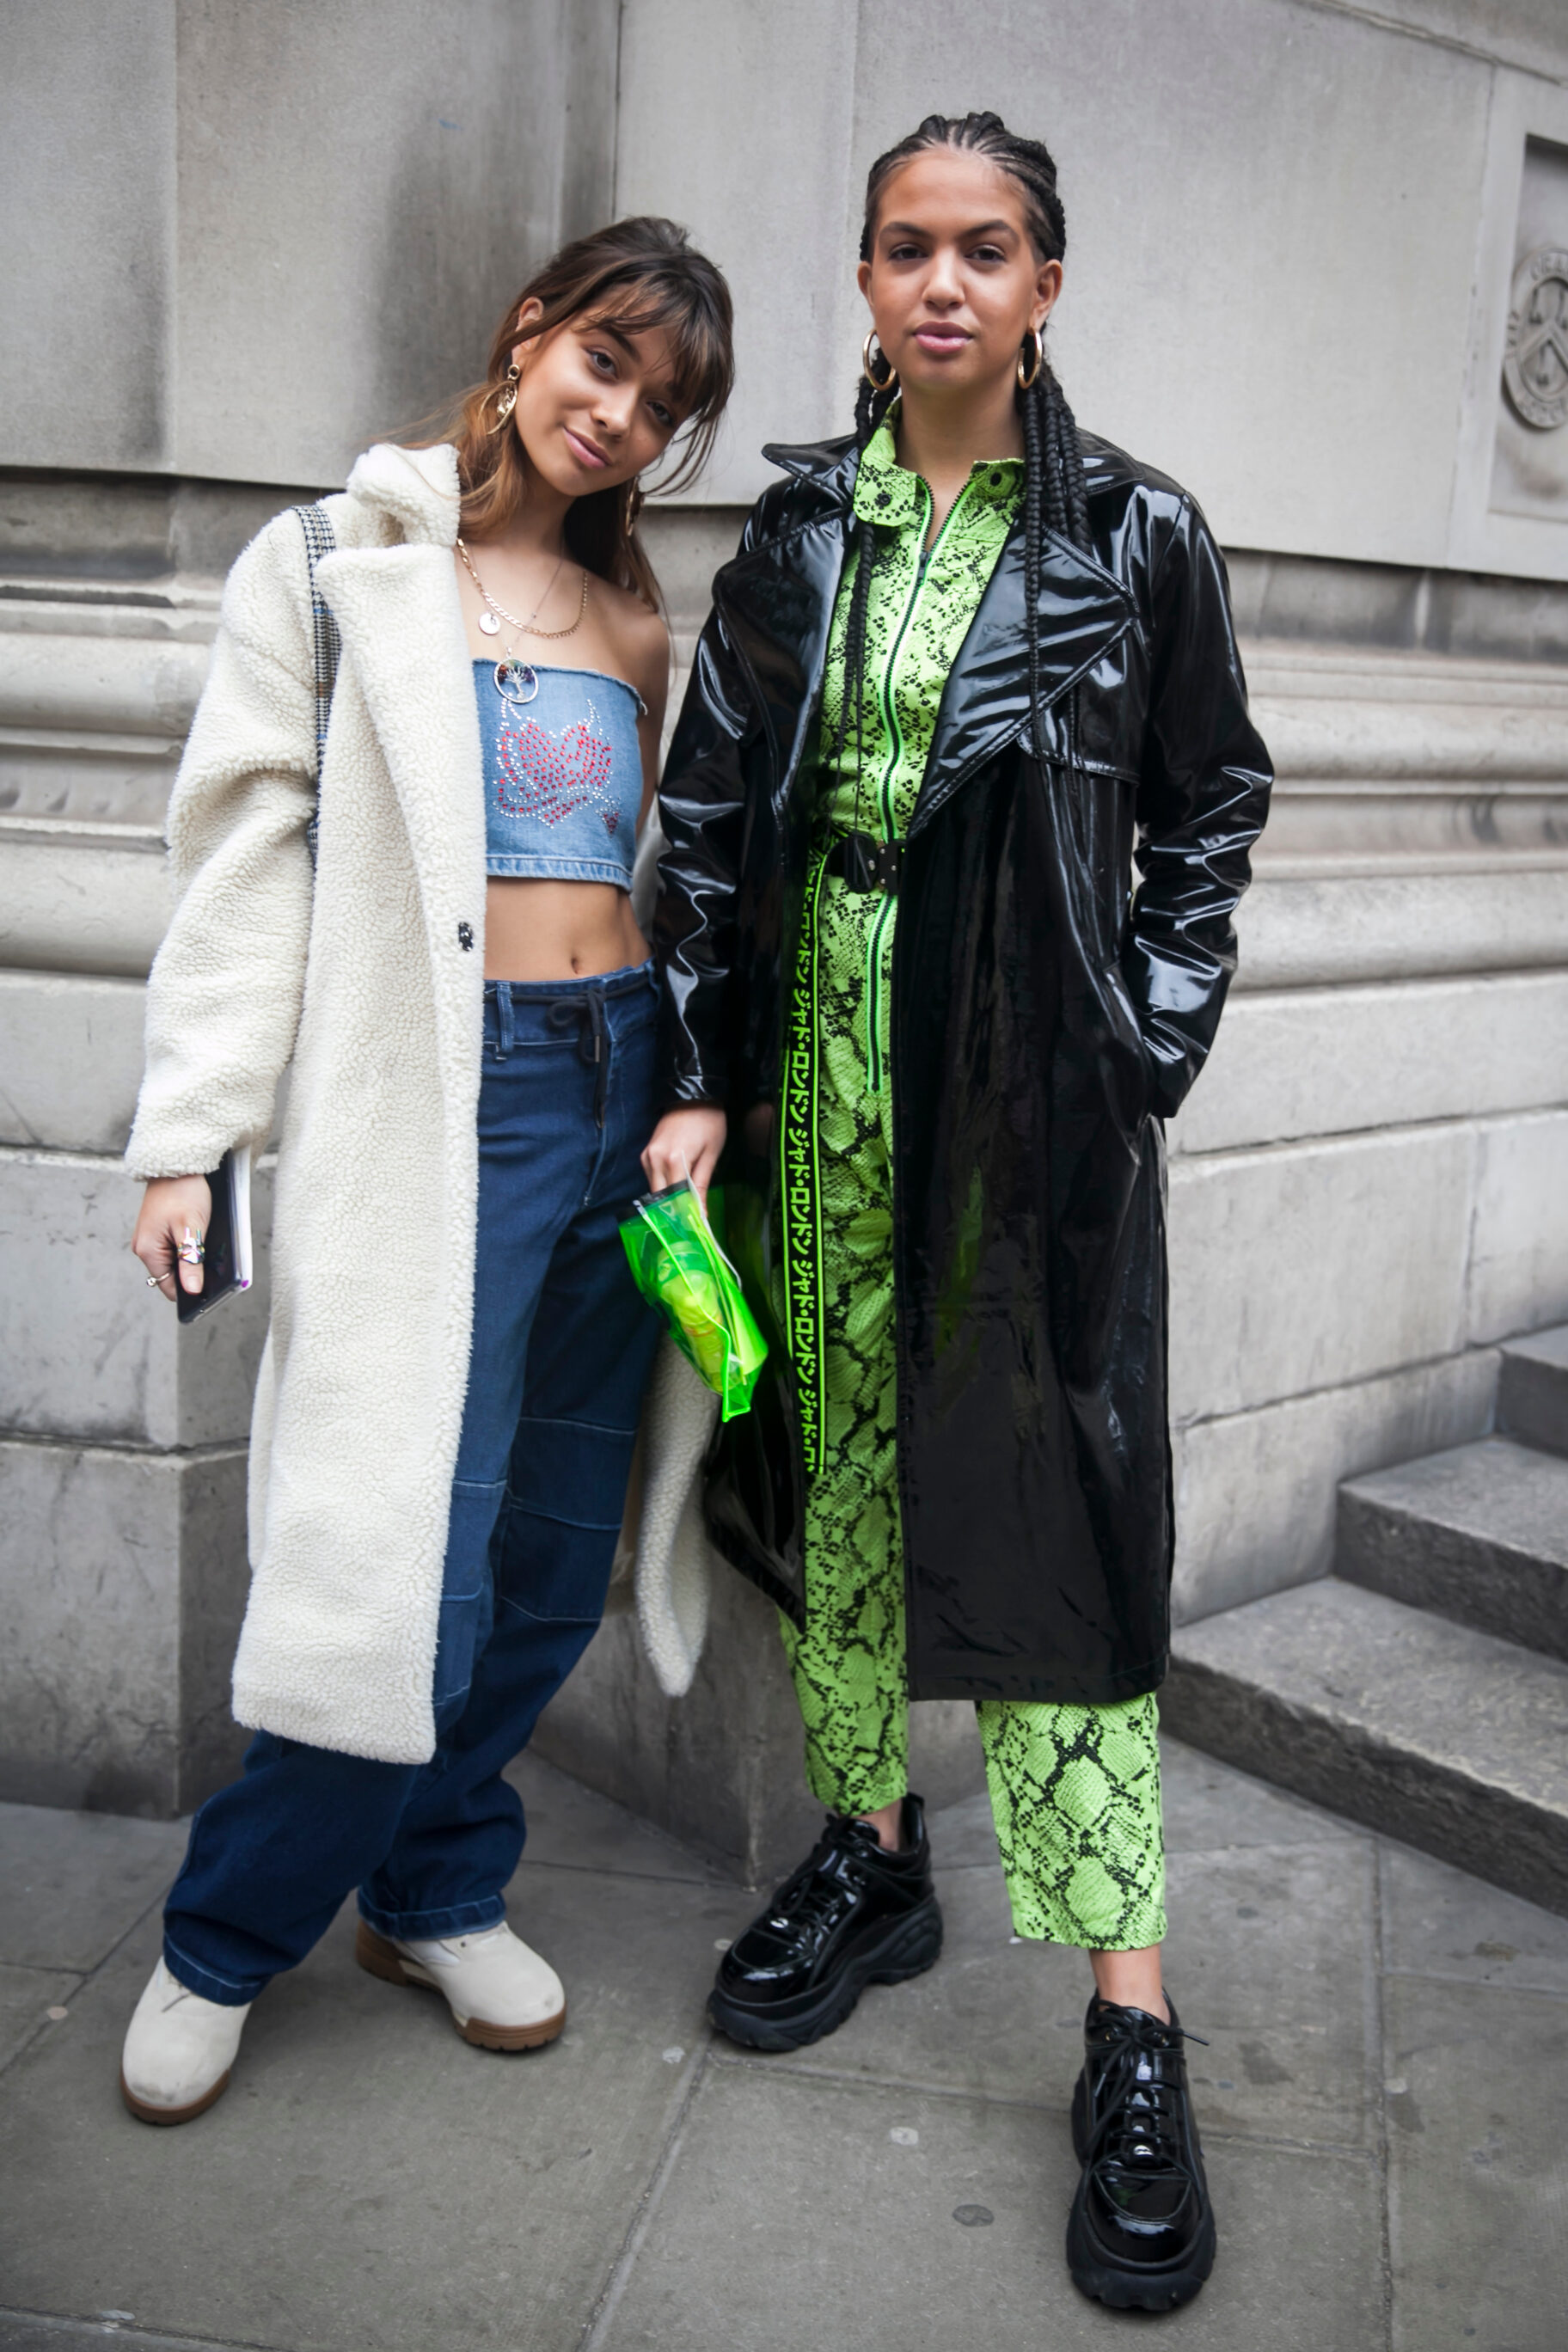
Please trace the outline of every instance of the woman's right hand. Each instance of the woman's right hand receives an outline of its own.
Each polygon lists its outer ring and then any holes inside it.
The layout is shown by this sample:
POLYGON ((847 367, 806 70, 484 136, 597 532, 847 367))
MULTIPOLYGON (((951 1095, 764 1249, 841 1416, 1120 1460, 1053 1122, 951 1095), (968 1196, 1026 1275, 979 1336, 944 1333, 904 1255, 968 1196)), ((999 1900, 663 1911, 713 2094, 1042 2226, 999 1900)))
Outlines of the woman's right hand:
POLYGON ((727 1125, 724 1110, 711 1104, 678 1107, 661 1118, 642 1157, 642 1165, 652 1191, 660 1192, 688 1177, 705 1207, 708 1189, 725 1140, 727 1125))
POLYGON ((192 1175, 148 1181, 131 1246, 165 1297, 174 1300, 176 1272, 180 1286, 189 1293, 199 1293, 205 1285, 202 1264, 188 1264, 180 1259, 179 1251, 187 1231, 205 1240, 211 1216, 211 1192, 205 1175, 192 1175))

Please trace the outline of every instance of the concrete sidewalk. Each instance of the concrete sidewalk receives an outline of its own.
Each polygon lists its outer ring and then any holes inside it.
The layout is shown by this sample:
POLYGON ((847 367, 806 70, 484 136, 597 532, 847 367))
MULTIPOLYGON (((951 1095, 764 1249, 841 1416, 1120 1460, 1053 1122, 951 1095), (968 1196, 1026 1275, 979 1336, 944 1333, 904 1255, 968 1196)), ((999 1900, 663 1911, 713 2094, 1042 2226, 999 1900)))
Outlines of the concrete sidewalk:
POLYGON ((229 2095, 192 2126, 158 2132, 127 2117, 115 2087, 123 2026, 158 1948, 158 1903, 184 1843, 179 1826, 0 1807, 0 2352, 65 2352, 78 2345, 277 2347, 275 2352, 1067 2352, 1146 2326, 1209 2352, 1561 2352, 1568 2333, 1561 2105, 1568 2087, 1568 1923, 1168 1743, 1166 1796, 1173 1920, 1168 1976, 1186 2022, 1211 2043, 1191 2054, 1222 2236, 1217 2273, 1195 2305, 1157 2322, 1084 2304, 1065 2274, 1061 2239, 1075 2172, 1066 2118, 1088 1979, 1079 1954, 1014 1944, 983 1799, 933 1818, 949 1937, 939 1969, 910 1987, 872 1990, 838 2034, 794 2059, 748 2057, 709 2034, 702 2006, 716 1953, 756 1904, 688 1853, 539 1763, 521 1768, 531 1839, 510 1899, 513 1923, 560 1966, 572 2002, 568 2031, 547 2053, 501 2059, 464 2046, 437 1998, 388 1989, 353 1966, 352 1906, 308 1964, 258 2004, 229 2095))

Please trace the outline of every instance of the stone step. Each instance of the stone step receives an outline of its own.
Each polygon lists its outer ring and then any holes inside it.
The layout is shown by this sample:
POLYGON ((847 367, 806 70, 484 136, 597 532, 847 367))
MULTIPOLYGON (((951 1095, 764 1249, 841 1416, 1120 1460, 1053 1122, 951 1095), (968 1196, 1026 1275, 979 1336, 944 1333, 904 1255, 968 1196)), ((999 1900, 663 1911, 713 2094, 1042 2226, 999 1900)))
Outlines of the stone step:
POLYGON ((1160 1704, 1163 1727, 1226 1761, 1419 1847, 1558 1913, 1568 1914, 1568 1665, 1333 1578, 1285 1591, 1179 1630, 1160 1704))
POLYGON ((1498 1437, 1476 1442, 1344 1483, 1339 1490, 1335 1570, 1342 1579, 1560 1659, 1568 1659, 1568 1460, 1498 1437))
POLYGON ((1567 1325, 1506 1342, 1502 1347, 1498 1402, 1499 1430, 1528 1445, 1568 1456, 1568 1328, 1567 1325))

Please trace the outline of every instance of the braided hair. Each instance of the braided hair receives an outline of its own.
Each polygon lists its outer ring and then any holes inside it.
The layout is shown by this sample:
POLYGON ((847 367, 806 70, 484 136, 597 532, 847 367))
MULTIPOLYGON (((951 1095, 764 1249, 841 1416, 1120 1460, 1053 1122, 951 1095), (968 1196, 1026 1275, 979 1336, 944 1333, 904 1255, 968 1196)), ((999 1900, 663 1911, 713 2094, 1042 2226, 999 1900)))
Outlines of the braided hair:
MULTIPOLYGON (((1090 548, 1082 453, 1073 413, 1043 353, 1035 383, 1016 394, 1026 448, 1025 575, 1032 735, 1037 756, 1044 758, 1038 606, 1043 530, 1048 529, 1084 552, 1090 548)), ((868 176, 859 257, 869 261, 882 190, 896 170, 917 154, 940 146, 985 156, 1008 174, 1021 192, 1029 238, 1040 261, 1061 260, 1066 251, 1066 224, 1054 160, 1043 143, 1011 133, 994 112, 972 112, 962 118, 928 115, 914 131, 875 160, 868 176)), ((845 639, 845 691, 837 720, 835 763, 841 774, 853 709, 858 801, 865 719, 867 631, 871 580, 879 551, 877 526, 858 518, 853 539, 855 571, 845 639)), ((898 394, 892 372, 879 386, 862 376, 856 404, 856 444, 863 450, 898 394)))

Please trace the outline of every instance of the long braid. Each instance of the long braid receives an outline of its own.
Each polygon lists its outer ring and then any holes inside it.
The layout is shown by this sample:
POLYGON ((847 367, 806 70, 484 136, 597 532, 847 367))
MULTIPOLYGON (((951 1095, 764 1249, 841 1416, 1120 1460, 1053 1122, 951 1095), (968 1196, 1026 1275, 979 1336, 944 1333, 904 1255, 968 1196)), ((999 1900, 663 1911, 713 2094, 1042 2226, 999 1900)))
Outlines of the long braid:
POLYGON ((1058 421, 1060 473, 1065 494, 1067 521, 1065 536, 1083 553, 1091 551, 1087 487, 1081 444, 1073 413, 1061 388, 1053 379, 1052 393, 1058 421))
POLYGON ((1047 472, 1047 498, 1050 528, 1059 536, 1067 536, 1068 526, 1067 499, 1062 470, 1060 413, 1054 383, 1043 375, 1035 391, 1041 411, 1043 458, 1047 472))
MULTIPOLYGON (((1025 547, 1032 732, 1037 751, 1043 744, 1044 715, 1040 706, 1039 591, 1042 538, 1047 529, 1085 553, 1092 548, 1082 447, 1072 411, 1043 355, 1036 384, 1017 395, 1026 447, 1025 547)), ((941 146, 984 155, 1013 178, 1023 194, 1030 240, 1041 261, 1062 258, 1066 245, 1066 215, 1057 190, 1056 163, 1044 144, 1012 133, 994 112, 973 112, 963 118, 926 117, 916 131, 878 158, 868 176, 860 258, 870 260, 880 192, 893 172, 915 154, 941 146)), ((874 408, 886 406, 889 394, 874 394, 863 380, 856 414, 858 437, 864 447, 874 408)), ((862 556, 856 598, 869 570, 862 556)), ((864 614, 858 645, 864 653, 864 614)))
POLYGON ((1047 502, 1047 474, 1043 453, 1046 425, 1040 383, 1019 397, 1026 446, 1025 520, 1025 591, 1032 740, 1037 757, 1044 760, 1039 615, 1042 524, 1042 508, 1047 502))
POLYGON ((863 754, 866 688, 864 676, 871 573, 876 562, 877 549, 874 526, 861 519, 856 524, 853 543, 856 569, 846 626, 843 682, 835 745, 835 771, 841 778, 852 703, 854 714, 858 818, 863 754))
MULTIPOLYGON (((843 687, 837 725, 834 759, 835 772, 842 778, 852 698, 854 704, 857 830, 862 782, 867 685, 865 672, 871 579, 879 551, 875 525, 863 519, 857 520, 853 541, 856 567, 846 627, 843 687)), ((895 396, 896 384, 875 387, 863 373, 856 404, 856 436, 858 448, 864 450, 895 396)))
MULTIPOLYGON (((1041 697, 1038 593, 1040 572, 1039 529, 1042 505, 1048 527, 1081 551, 1089 552, 1090 543, 1081 451, 1075 419, 1059 385, 1044 363, 1035 386, 1018 396, 1025 429, 1026 470, 1025 570, 1032 740, 1037 759, 1045 761, 1044 716, 1041 697)), ((1065 713, 1069 766, 1074 761, 1075 711, 1070 699, 1065 713)))

